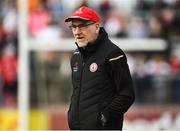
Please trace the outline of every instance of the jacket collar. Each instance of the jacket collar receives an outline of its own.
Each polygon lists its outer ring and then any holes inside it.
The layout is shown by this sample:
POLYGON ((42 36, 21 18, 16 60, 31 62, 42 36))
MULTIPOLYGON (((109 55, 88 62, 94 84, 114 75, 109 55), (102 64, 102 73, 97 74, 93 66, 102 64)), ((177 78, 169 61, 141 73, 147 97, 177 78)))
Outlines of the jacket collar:
POLYGON ((84 54, 85 52, 89 53, 93 53, 96 49, 96 47, 97 49, 99 45, 102 44, 102 41, 107 38, 108 38, 108 34, 107 33, 103 27, 101 27, 100 30, 99 36, 98 37, 94 42, 90 43, 89 42, 85 48, 79 47, 77 43, 74 43, 77 45, 78 49, 80 52, 80 53, 84 54))

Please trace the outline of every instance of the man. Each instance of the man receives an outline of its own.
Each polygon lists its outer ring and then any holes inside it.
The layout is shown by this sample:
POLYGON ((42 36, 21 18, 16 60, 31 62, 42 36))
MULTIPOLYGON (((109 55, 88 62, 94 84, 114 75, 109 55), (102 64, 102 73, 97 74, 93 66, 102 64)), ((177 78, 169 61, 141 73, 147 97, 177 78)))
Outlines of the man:
POLYGON ((122 50, 110 41, 106 32, 103 27, 100 27, 100 18, 98 14, 92 9, 85 6, 82 6, 72 14, 73 15, 64 20, 70 23, 70 29, 71 29, 76 41, 77 48, 72 56, 71 61, 72 74, 73 94, 72 94, 70 107, 68 113, 68 121, 70 129, 74 130, 77 129, 117 129, 122 129, 123 119, 124 114, 132 104, 134 100, 134 93, 132 81, 127 63, 126 57, 122 50))

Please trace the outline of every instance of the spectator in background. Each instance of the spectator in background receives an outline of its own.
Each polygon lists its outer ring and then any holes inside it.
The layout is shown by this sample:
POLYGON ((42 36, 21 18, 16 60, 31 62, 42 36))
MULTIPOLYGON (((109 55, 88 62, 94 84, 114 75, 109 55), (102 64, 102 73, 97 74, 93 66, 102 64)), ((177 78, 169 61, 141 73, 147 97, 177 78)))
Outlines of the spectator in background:
POLYGON ((162 10, 163 9, 167 8, 168 6, 168 4, 164 1, 166 0, 155 0, 155 2, 153 2, 152 9, 153 11, 158 12, 162 10))
POLYGON ((149 21, 149 36, 147 37, 152 38, 165 38, 165 33, 163 31, 162 23, 160 21, 157 17, 154 17, 152 16, 149 21))
POLYGON ((0 21, 0 56, 1 56, 5 42, 5 33, 1 20, 0 21))
POLYGON ((28 25, 30 33, 30 35, 35 36, 41 31, 46 28, 49 24, 51 20, 51 15, 49 11, 46 6, 46 3, 43 4, 43 3, 39 4, 38 3, 38 7, 30 12, 29 15, 28 21, 28 25))
POLYGON ((175 37, 177 37, 180 42, 180 0, 176 0, 172 7, 172 9, 174 9, 175 16, 174 25, 175 23, 176 32, 175 37))
POLYGON ((150 11, 149 12, 148 16, 150 16, 157 17, 159 20, 160 16, 161 18, 162 10, 168 7, 167 3, 163 0, 156 0, 152 2, 152 7, 150 11))
POLYGON ((102 0, 102 1, 99 6, 99 11, 102 17, 102 23, 104 23, 104 19, 105 20, 112 9, 113 8, 111 4, 110 0, 102 0))
POLYGON ((36 10, 41 3, 42 0, 28 0, 28 6, 29 12, 33 12, 31 11, 36 10))
POLYGON ((109 36, 116 37, 127 37, 126 30, 125 30, 127 26, 127 21, 125 16, 122 15, 124 14, 121 14, 117 8, 116 8, 112 10, 105 20, 104 24, 104 28, 108 31, 106 32, 109 32, 109 36))
POLYGON ((17 93, 17 62, 18 48, 17 29, 17 12, 16 1, 12 0, 5 0, 0 2, 0 48, 0 83, 1 89, 0 89, 2 94, 1 97, 1 103, 6 107, 16 107, 17 93))
POLYGON ((173 75, 172 86, 172 102, 176 104, 178 104, 180 101, 180 56, 176 55, 178 54, 173 54, 171 57, 170 63, 173 75))
POLYGON ((134 54, 135 59, 134 68, 133 74, 132 74, 135 86, 136 95, 137 97, 136 102, 139 103, 146 103, 150 100, 148 100, 150 87, 151 87, 151 76, 147 74, 146 67, 145 69, 146 60, 146 56, 143 54, 136 54, 135 56, 134 54))
POLYGON ((134 38, 147 38, 149 34, 149 29, 146 22, 145 21, 142 17, 136 16, 132 16, 130 22, 128 23, 127 30, 128 36, 134 38))
POLYGON ((4 96, 3 87, 4 85, 2 75, 1 62, 0 63, 0 108, 3 104, 4 106, 4 96))
POLYGON ((12 7, 12 8, 7 9, 9 10, 5 10, 7 11, 5 16, 3 18, 3 22, 2 20, 3 27, 5 31, 6 32, 10 34, 11 33, 15 32, 17 29, 17 12, 16 7, 12 7))
POLYGON ((5 15, 10 11, 14 10, 16 7, 16 1, 14 0, 4 0, 0 3, 1 5, 0 4, 1 8, 0 10, 1 10, 0 14, 2 15, 3 19, 1 20, 5 19, 3 18, 7 16, 5 15))
POLYGON ((69 102, 70 99, 69 98, 71 91, 70 93, 71 88, 70 90, 71 86, 71 80, 69 78, 71 75, 71 70, 69 61, 71 54, 69 53, 62 53, 60 57, 61 62, 59 70, 61 82, 60 82, 62 86, 61 87, 62 90, 60 91, 63 92, 63 102, 69 102))
POLYGON ((3 83, 3 87, 4 101, 4 105, 7 107, 16 107, 17 99, 17 57, 15 53, 14 55, 13 47, 10 45, 3 50, 2 56, 0 60, 0 73, 2 77, 3 83))
POLYGON ((152 83, 152 93, 154 96, 154 98, 152 94, 152 100, 154 99, 155 100, 151 102, 163 103, 166 103, 169 98, 170 98, 170 94, 168 94, 169 84, 170 77, 169 76, 171 72, 170 65, 164 59, 163 55, 159 54, 155 54, 157 55, 152 56, 152 58, 146 62, 145 68, 148 75, 152 77, 151 81, 152 83))
POLYGON ((2 11, 3 9, 4 14, 2 14, 2 28, 3 36, 2 40, 3 48, 2 50, 5 50, 3 49, 9 46, 10 46, 14 49, 12 49, 13 53, 17 54, 18 43, 17 36, 17 9, 15 4, 13 0, 8 0, 10 1, 5 1, 4 5, 2 11))
POLYGON ((170 65, 171 63, 172 72, 174 75, 180 73, 180 56, 174 54, 171 56, 170 65))
POLYGON ((137 12, 132 12, 135 13, 140 16, 144 18, 148 17, 148 15, 151 9, 152 9, 152 5, 149 1, 145 0, 137 0, 137 5, 136 3, 135 10, 137 12))
POLYGON ((79 3, 75 9, 75 10, 82 6, 85 6, 89 7, 90 6, 88 2, 88 0, 80 0, 79 3))
POLYGON ((162 32, 166 33, 165 34, 165 38, 168 39, 172 38, 173 34, 174 36, 176 31, 175 18, 175 13, 173 9, 169 8, 164 8, 166 9, 161 10, 161 14, 160 19, 162 26, 162 32))
POLYGON ((152 6, 149 1, 145 0, 137 0, 137 3, 135 9, 138 11, 143 12, 146 11, 144 12, 149 12, 152 7, 152 6))
POLYGON ((51 13, 52 21, 53 24, 59 24, 57 23, 62 22, 67 10, 66 9, 66 8, 63 4, 62 0, 47 0, 47 7, 51 13))
POLYGON ((0 18, 0 106, 3 105, 4 96, 3 98, 4 94, 3 93, 3 84, 4 86, 3 82, 2 73, 1 62, 1 58, 4 45, 5 32, 4 31, 1 20, 0 18))
POLYGON ((173 7, 178 13, 180 10, 180 0, 175 0, 174 5, 173 3, 173 7))

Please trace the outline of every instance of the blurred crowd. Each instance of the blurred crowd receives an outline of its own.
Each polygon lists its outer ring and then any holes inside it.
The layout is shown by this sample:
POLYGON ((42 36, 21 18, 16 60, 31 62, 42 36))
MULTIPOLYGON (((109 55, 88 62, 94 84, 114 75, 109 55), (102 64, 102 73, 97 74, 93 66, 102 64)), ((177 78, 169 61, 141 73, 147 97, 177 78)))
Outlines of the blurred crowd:
POLYGON ((0 105, 11 107, 16 107, 17 99, 17 68, 18 52, 18 48, 17 29, 17 14, 16 1, 11 0, 2 0, 4 1, 0 1, 0 105))
POLYGON ((116 1, 118 0, 99 0, 96 4, 89 0, 72 0, 72 4, 73 2, 75 6, 71 6, 71 2, 63 0, 35 0, 30 3, 30 8, 28 24, 30 35, 34 37, 40 37, 47 36, 52 37, 56 36, 64 38, 68 37, 72 37, 71 33, 64 24, 64 18, 69 15, 74 9, 80 7, 78 6, 85 5, 91 7, 97 10, 100 14, 102 18, 102 24, 105 28, 111 37, 125 38, 129 37, 142 38, 157 38, 170 39, 177 38, 180 34, 179 27, 180 29, 180 16, 179 12, 180 0, 172 0, 169 2, 165 2, 168 0, 156 0, 152 1, 148 0, 135 0, 136 2, 131 6, 131 10, 127 11, 122 8, 127 5, 134 2, 131 0, 127 0, 129 3, 124 0, 116 1), (53 28, 58 27, 60 28, 53 28))
MULTIPOLYGON (((127 52, 130 68, 134 81, 137 97, 136 102, 141 104, 146 103, 151 103, 155 102, 160 103, 176 103, 180 102, 180 54, 178 49, 180 48, 180 0, 29 0, 29 6, 28 24, 27 22, 29 37, 43 39, 64 39, 72 37, 72 33, 67 27, 64 22, 64 18, 70 14, 75 9, 82 5, 92 7, 100 13, 102 19, 101 23, 108 32, 110 37, 123 38, 137 38, 143 39, 158 38, 163 39, 168 43, 168 47, 165 51, 157 52, 152 51, 146 52, 127 52)), ((17 92, 17 71, 18 49, 17 25, 18 13, 18 6, 16 0, 4 0, 0 2, 0 105, 6 105, 4 106, 12 105, 16 106, 17 92)))

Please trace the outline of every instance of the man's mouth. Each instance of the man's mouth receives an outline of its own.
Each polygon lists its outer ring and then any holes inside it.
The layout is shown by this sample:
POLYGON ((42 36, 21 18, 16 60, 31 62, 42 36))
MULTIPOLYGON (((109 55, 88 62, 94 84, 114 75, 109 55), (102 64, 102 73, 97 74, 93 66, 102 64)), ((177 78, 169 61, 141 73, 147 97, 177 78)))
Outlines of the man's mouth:
POLYGON ((85 37, 77 37, 77 39, 83 39, 85 37))

